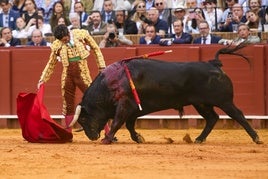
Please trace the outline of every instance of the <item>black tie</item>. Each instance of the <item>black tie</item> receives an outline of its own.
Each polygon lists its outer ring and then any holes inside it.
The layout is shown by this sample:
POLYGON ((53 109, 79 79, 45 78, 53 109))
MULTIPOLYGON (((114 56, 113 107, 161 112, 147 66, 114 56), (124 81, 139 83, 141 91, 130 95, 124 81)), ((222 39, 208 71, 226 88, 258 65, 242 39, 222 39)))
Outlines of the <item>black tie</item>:
POLYGON ((202 44, 206 44, 206 37, 202 37, 202 44))

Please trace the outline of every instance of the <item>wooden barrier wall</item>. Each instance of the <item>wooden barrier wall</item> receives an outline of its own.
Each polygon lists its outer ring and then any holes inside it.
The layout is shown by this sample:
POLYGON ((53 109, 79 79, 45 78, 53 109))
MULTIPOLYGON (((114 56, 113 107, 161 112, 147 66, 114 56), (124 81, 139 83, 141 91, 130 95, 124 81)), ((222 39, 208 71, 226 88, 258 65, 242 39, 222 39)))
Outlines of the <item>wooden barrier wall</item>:
POLYGON ((1 81, 0 92, 0 114, 12 114, 11 110, 12 106, 11 99, 11 70, 10 72, 11 66, 11 61, 10 57, 11 51, 8 49, 1 49, 0 54, 1 54, 0 63, 0 77, 1 81))
MULTIPOLYGON (((250 65, 240 57, 236 56, 225 55, 220 57, 223 63, 223 69, 230 77, 234 85, 234 100, 238 107, 247 115, 267 115, 268 107, 267 109, 266 95, 268 92, 267 80, 268 76, 266 68, 268 57, 268 45, 251 45, 240 51, 250 59, 251 63, 250 65)), ((1 81, 0 96, 0 115, 16 115, 16 97, 21 92, 36 92, 36 86, 42 71, 48 59, 50 51, 49 47, 22 47, 14 48, 0 48, 1 59, 0 62, 0 77, 1 81)), ((222 45, 175 45, 164 47, 156 45, 148 46, 106 48, 102 49, 107 65, 127 57, 130 57, 160 50, 171 50, 174 52, 163 55, 154 57, 154 58, 169 61, 207 61, 213 59, 217 50, 223 47, 222 45)), ((60 76, 62 68, 61 63, 59 62, 51 79, 45 86, 45 96, 44 101, 50 114, 61 114, 61 109, 60 80, 60 76)), ((93 79, 98 73, 93 52, 88 60, 93 79)), ((191 107, 185 107, 186 115, 193 114, 197 114, 195 110, 191 107)), ((155 113, 156 114, 177 114, 176 110, 168 110, 155 113)), ((77 92, 78 95, 76 99, 78 104, 82 96, 81 92, 77 92)), ((224 114, 218 109, 219 114, 224 114)))
MULTIPOLYGON (((237 37, 237 33, 229 32, 212 32, 214 35, 222 37, 224 39, 233 39, 237 37)), ((134 45, 138 45, 139 44, 139 40, 142 35, 143 37, 143 34, 132 34, 130 35, 125 35, 126 38, 132 41, 134 45)), ((264 43, 268 43, 268 32, 263 32, 259 33, 255 32, 251 32, 251 35, 258 36, 261 38, 261 42, 264 43)), ((98 45, 103 38, 103 35, 94 35, 96 36, 92 36, 96 42, 98 45)), ((44 38, 49 42, 53 42, 55 39, 55 37, 53 36, 48 36, 44 38)), ((22 38, 21 41, 22 45, 24 45, 27 43, 28 39, 26 38, 22 38)), ((193 38, 193 39, 200 36, 200 34, 192 34, 193 38)))

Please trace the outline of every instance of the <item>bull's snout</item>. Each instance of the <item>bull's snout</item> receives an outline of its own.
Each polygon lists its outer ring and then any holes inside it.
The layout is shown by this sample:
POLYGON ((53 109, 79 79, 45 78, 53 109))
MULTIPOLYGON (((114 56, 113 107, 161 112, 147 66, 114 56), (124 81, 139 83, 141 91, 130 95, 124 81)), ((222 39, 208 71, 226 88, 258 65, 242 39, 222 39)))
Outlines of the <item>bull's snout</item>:
POLYGON ((89 122, 86 118, 81 117, 78 119, 78 123, 82 126, 84 131, 85 131, 85 133, 90 140, 98 140, 96 139, 100 138, 100 132, 98 132, 95 128, 91 127, 90 123, 89 122))
POLYGON ((99 139, 100 137, 100 133, 98 133, 98 132, 94 130, 84 129, 84 130, 86 134, 89 139, 94 141, 95 140, 99 139))

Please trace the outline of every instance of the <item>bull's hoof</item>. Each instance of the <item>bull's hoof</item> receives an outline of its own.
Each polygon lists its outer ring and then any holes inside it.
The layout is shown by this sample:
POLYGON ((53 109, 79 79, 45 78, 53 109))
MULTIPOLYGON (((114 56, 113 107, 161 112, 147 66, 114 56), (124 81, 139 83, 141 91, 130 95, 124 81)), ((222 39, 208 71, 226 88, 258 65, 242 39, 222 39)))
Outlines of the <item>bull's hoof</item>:
POLYGON ((143 136, 139 134, 137 134, 136 137, 137 140, 135 141, 138 143, 145 143, 145 140, 143 136))
POLYGON ((102 144, 109 144, 117 142, 119 140, 115 137, 114 136, 112 140, 111 140, 107 137, 106 137, 101 140, 102 144))
POLYGON ((261 141, 260 142, 259 137, 256 137, 254 140, 255 143, 258 144, 263 144, 263 141, 261 141))
POLYGON ((202 143, 205 142, 205 139, 201 140, 202 139, 195 139, 195 142, 193 143, 200 144, 202 143))
POLYGON ((105 145, 110 144, 113 142, 107 138, 103 138, 101 141, 102 144, 107 144, 105 145))

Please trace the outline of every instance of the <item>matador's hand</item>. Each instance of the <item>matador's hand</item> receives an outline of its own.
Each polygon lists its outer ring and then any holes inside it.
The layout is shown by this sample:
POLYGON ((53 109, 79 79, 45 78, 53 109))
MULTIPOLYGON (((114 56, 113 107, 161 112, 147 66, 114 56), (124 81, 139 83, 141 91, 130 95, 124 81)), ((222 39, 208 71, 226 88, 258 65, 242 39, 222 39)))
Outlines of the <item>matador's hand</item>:
POLYGON ((43 81, 39 81, 37 85, 37 88, 40 89, 40 87, 44 82, 43 81))

